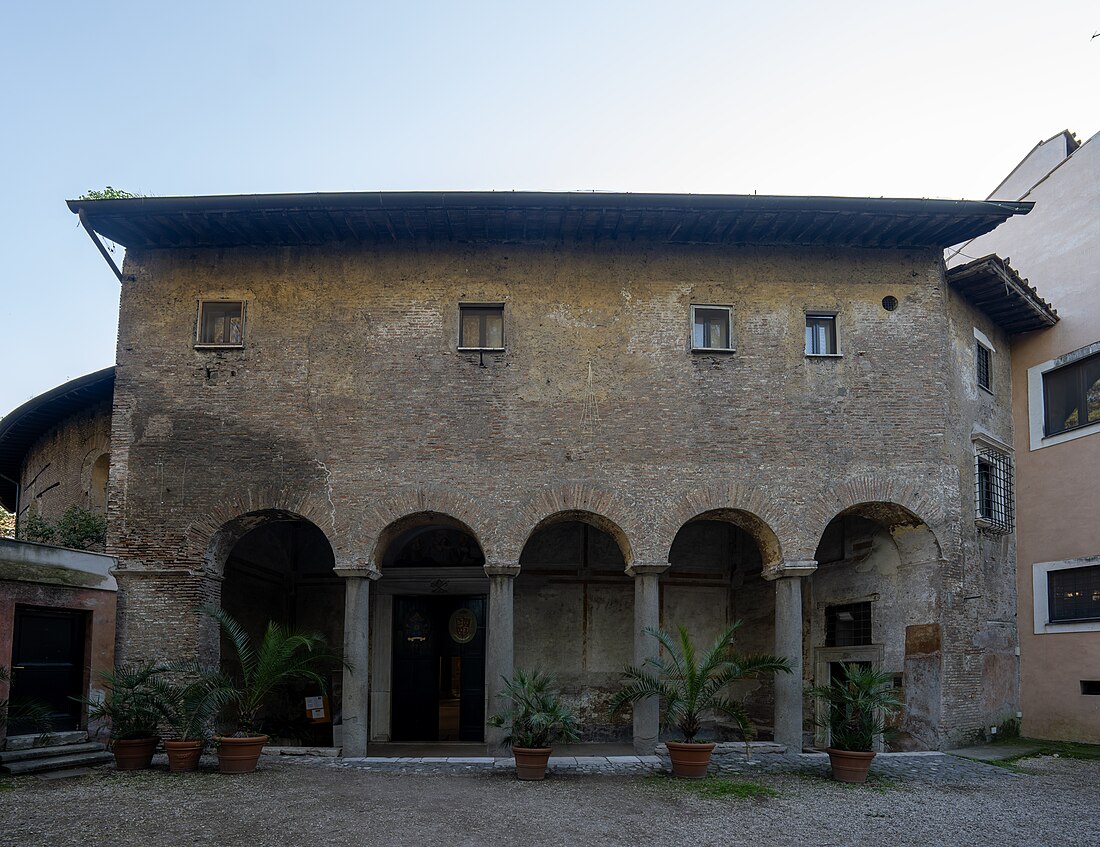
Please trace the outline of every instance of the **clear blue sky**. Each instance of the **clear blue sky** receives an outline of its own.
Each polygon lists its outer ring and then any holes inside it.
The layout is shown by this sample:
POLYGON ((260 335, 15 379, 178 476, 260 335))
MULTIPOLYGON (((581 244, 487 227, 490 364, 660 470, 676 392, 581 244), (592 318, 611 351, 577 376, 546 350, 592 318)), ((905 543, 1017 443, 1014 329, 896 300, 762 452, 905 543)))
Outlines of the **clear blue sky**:
POLYGON ((0 64, 4 106, 0 137, 5 189, 0 200, 3 324, 8 361, 0 391, 0 415, 56 384, 114 362, 118 284, 62 201, 107 184, 141 194, 172 195, 391 189, 572 189, 982 198, 1039 141, 1069 127, 1085 139, 1100 129, 1100 37, 1100 7, 1094 2, 774 2, 499 2, 59 2, 10 0, 0 6, 0 64))

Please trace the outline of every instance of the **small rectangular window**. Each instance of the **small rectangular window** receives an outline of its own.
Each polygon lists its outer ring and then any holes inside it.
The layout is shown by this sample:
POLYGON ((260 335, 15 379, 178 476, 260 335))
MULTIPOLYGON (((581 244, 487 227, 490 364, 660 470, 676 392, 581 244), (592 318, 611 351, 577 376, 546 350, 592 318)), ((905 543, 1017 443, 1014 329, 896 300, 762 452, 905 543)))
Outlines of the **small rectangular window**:
POLYGON ((1013 530, 1014 523, 1013 486, 1013 471, 1011 458, 1008 454, 986 446, 980 446, 976 453, 975 500, 976 522, 981 528, 993 532, 1005 533, 1013 530))
POLYGON ((1100 353, 1043 374, 1043 387, 1045 426, 1045 434, 1049 436, 1091 424, 1100 422, 1100 353))
POLYGON ((872 644, 871 617, 871 602, 864 602, 826 607, 826 647, 838 647, 867 646, 872 644))
POLYGON ((198 331, 196 344, 207 346, 244 346, 244 301, 200 301, 199 307, 198 331))
POLYGON ((504 350, 503 305, 487 305, 467 306, 460 306, 460 332, 459 347, 465 349, 504 350))
POLYGON ((692 305, 692 350, 732 350, 731 307, 692 305))
POLYGON ((1069 568, 1049 571, 1047 575, 1048 585, 1048 601, 1049 623, 1100 620, 1100 566, 1089 566, 1080 568, 1069 568))
POLYGON ((837 355, 836 315, 806 314, 806 355, 837 355))
POLYGON ((1081 695, 1100 696, 1100 680, 1080 680, 1081 695))
POLYGON ((992 393, 991 370, 992 363, 990 350, 981 343, 976 343, 976 369, 978 386, 992 393))

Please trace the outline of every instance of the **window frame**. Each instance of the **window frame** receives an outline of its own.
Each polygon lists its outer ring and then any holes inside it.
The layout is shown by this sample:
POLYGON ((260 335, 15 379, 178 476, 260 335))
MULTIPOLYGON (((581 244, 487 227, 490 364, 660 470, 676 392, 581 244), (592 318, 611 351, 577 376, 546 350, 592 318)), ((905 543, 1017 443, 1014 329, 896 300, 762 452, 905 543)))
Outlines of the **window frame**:
POLYGON ((1046 396, 1044 376, 1048 373, 1070 366, 1100 353, 1100 341, 1096 341, 1051 360, 1029 367, 1027 373, 1028 415, 1030 450, 1034 451, 1084 437, 1100 434, 1100 421, 1096 421, 1048 435, 1046 431, 1046 396))
POLYGON ((506 348, 507 340, 505 322, 505 303, 460 303, 458 319, 458 339, 457 350, 472 352, 503 352, 506 348), (492 312, 499 312, 501 323, 501 346, 497 347, 480 346, 478 345, 472 346, 464 344, 465 339, 463 329, 466 312, 481 313, 479 324, 479 341, 484 340, 486 333, 486 324, 485 317, 492 312))
POLYGON ((197 312, 195 333, 193 346, 197 349, 244 349, 247 336, 247 301, 239 298, 199 298, 197 302, 197 312), (240 304, 241 336, 241 343, 208 342, 203 340, 204 311, 206 304, 240 304))
POLYGON ((689 345, 692 353, 731 353, 736 352, 733 336, 733 307, 728 305, 708 304, 693 304, 690 307, 689 345), (728 347, 695 346, 695 337, 696 315, 697 310, 709 310, 724 311, 726 315, 726 330, 728 342, 728 347))
POLYGON ((993 393, 992 384, 992 350, 978 340, 975 346, 975 354, 976 378, 978 387, 991 394, 993 393), (983 379, 983 357, 984 359, 984 382, 983 379))
POLYGON ((1100 566, 1100 555, 1056 561, 1033 563, 1032 571, 1033 633, 1037 635, 1080 632, 1100 632, 1100 620, 1049 621, 1049 609, 1050 573, 1056 571, 1085 568, 1100 566))
POLYGON ((1047 402, 1050 393, 1048 389, 1048 378, 1076 368, 1076 398, 1079 412, 1084 408, 1087 418, 1088 394, 1088 387, 1084 381, 1084 376, 1087 365, 1091 362, 1100 362, 1100 352, 1089 354, 1043 372, 1041 376, 1043 397, 1043 437, 1053 437, 1073 432, 1086 427, 1100 425, 1100 420, 1087 421, 1062 429, 1051 431, 1050 413, 1047 402))
POLYGON ((995 534, 1007 534, 1014 531, 1014 467, 1011 449, 988 438, 974 438, 974 496, 975 524, 980 530, 995 534))
POLYGON ((804 310, 805 319, 804 336, 805 356, 815 358, 835 358, 842 357, 840 342, 838 312, 827 310, 804 310), (815 352, 810 349, 810 338, 809 334, 811 320, 830 320, 832 327, 832 340, 833 350, 829 352, 815 352))
POLYGON ((1100 609, 1098 609, 1097 614, 1085 617, 1055 617, 1054 605, 1055 595, 1055 584, 1054 573, 1063 576, 1080 571, 1093 571, 1096 575, 1097 586, 1100 586, 1100 564, 1086 565, 1074 568, 1065 568, 1050 572, 1047 576, 1047 597, 1048 605, 1047 622, 1053 624, 1065 624, 1088 623, 1100 621, 1100 609))

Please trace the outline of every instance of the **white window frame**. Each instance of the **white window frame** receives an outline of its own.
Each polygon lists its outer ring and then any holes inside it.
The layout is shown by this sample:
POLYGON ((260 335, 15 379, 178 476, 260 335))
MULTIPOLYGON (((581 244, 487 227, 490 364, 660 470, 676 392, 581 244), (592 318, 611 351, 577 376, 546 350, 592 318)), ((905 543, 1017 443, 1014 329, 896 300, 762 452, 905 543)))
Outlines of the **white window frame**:
POLYGON ((973 332, 976 343, 974 363, 975 361, 975 382, 979 389, 986 391, 990 394, 994 394, 994 357, 996 353, 996 349, 990 340, 982 331, 975 327, 973 332), (978 360, 978 347, 985 348, 989 358, 989 385, 981 385, 977 364, 978 360))
POLYGON ((194 347, 198 349, 244 349, 247 333, 247 301, 240 298, 199 298, 197 302, 196 323, 194 341, 194 347), (231 343, 207 342, 202 340, 203 320, 203 312, 206 304, 225 304, 234 303, 240 304, 241 310, 241 343, 231 343))
POLYGON ((804 336, 805 356, 813 358, 837 358, 842 357, 841 349, 838 312, 830 310, 805 310, 804 315, 804 336), (813 318, 822 318, 831 320, 833 325, 833 333, 835 348, 834 352, 824 353, 816 353, 811 351, 805 335, 805 330, 809 329, 808 321, 813 318))
POLYGON ((732 306, 711 304, 691 304, 690 309, 689 344, 692 352, 717 353, 730 353, 735 352, 733 333, 732 306), (701 347, 695 346, 695 336, 694 331, 696 323, 696 309, 720 310, 726 312, 728 347, 701 347))
POLYGON ((1100 352, 1100 340, 1086 346, 1029 368, 1027 372, 1028 392, 1028 407, 1030 450, 1033 451, 1100 433, 1100 421, 1050 436, 1045 436, 1045 396, 1043 374, 1091 356, 1100 352))
POLYGON ((1007 534, 1014 531, 1014 473, 1012 447, 985 434, 974 434, 972 438, 974 453, 974 493, 975 525, 988 532, 1007 534), (992 515, 985 515, 982 511, 982 497, 980 481, 982 461, 991 466, 993 489, 991 496, 992 515))
POLYGON ((1100 565, 1100 555, 1073 559, 1049 562, 1036 563, 1032 565, 1033 611, 1033 630, 1036 635, 1045 634, 1083 632, 1100 632, 1100 621, 1088 621, 1049 623, 1048 587, 1048 575, 1052 571, 1090 567, 1100 565))
POLYGON ((457 350, 461 352, 505 352, 507 343, 507 329, 505 321, 505 304, 501 302, 491 303, 460 303, 458 311, 458 342, 457 350), (462 322, 465 310, 499 310, 501 315, 501 346, 497 347, 473 346, 463 346, 462 322))

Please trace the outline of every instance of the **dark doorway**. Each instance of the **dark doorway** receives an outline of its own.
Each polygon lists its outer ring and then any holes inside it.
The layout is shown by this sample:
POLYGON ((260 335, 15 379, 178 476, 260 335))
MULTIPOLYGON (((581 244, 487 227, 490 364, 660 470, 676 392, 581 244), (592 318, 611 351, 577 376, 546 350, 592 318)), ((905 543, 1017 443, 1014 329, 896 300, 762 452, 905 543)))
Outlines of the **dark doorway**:
MULTIPOLYGON (((72 698, 84 695, 84 656, 86 613, 78 611, 16 606, 12 661, 11 701, 15 703, 33 701, 48 707, 53 731, 69 731, 79 728, 83 707, 72 698)), ((34 727, 14 720, 8 730, 9 736, 35 732, 34 727)))
POLYGON ((485 623, 486 601, 485 596, 399 596, 394 598, 392 737, 394 741, 459 741, 480 742, 484 740, 485 623))

